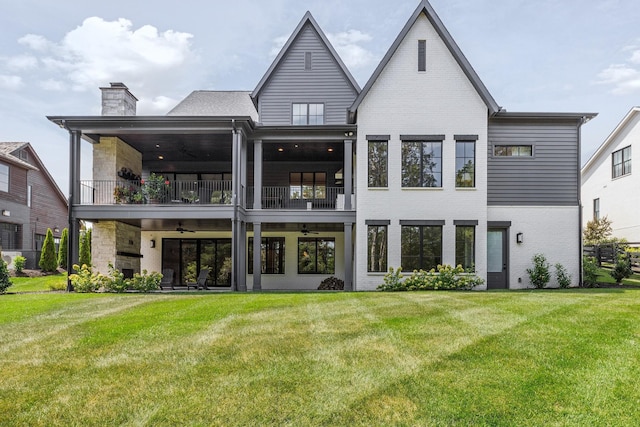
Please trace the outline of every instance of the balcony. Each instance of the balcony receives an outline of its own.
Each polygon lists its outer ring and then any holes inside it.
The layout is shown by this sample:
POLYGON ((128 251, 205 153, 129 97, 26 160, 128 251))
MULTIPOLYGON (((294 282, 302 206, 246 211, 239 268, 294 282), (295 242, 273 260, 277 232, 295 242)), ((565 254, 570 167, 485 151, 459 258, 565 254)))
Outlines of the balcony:
MULTIPOLYGON (((79 204, 92 206, 101 205, 139 205, 148 204, 171 205, 206 205, 219 206, 232 205, 232 181, 228 180, 166 181, 155 187, 140 181, 108 180, 82 180, 81 185, 81 191, 79 204)), ((344 210, 344 187, 316 187, 314 191, 294 191, 288 186, 262 187, 262 209, 303 210, 344 210)), ((254 187, 247 187, 246 209, 254 209, 254 187)), ((240 193, 245 193, 243 188, 240 193)))

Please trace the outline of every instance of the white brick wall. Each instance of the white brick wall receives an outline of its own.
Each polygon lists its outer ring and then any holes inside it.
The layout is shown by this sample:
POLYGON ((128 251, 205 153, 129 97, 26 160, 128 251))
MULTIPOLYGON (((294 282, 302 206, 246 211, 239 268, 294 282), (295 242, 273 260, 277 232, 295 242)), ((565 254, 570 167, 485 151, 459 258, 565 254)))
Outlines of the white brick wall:
POLYGON ((613 235, 619 238, 625 238, 631 242, 640 242, 640 191, 640 175, 637 171, 640 157, 640 114, 636 114, 622 130, 611 143, 609 148, 598 157, 592 167, 583 174, 582 181, 583 227, 593 218, 593 199, 600 198, 600 217, 606 216, 612 221, 613 235), (632 173, 615 179, 612 178, 612 153, 630 145, 631 145, 632 157, 632 173))
POLYGON ((358 111, 357 170, 357 185, 356 290, 375 289, 382 281, 382 274, 368 274, 366 263, 367 233, 366 220, 390 220, 388 266, 400 267, 400 220, 425 219, 446 221, 443 231, 443 263, 455 264, 455 231, 454 220, 477 220, 476 237, 476 267, 481 277, 486 277, 487 178, 486 172, 487 132, 487 107, 477 93, 427 19, 422 15, 410 31, 362 103, 358 111), (402 189, 401 184, 401 134, 444 134, 443 151, 443 185, 441 189, 402 189), (385 189, 367 189, 367 134, 389 134, 389 187, 385 189), (455 189, 455 134, 478 134, 476 145, 476 189, 455 189), (419 38, 427 41, 427 72, 417 72, 417 50, 419 38))

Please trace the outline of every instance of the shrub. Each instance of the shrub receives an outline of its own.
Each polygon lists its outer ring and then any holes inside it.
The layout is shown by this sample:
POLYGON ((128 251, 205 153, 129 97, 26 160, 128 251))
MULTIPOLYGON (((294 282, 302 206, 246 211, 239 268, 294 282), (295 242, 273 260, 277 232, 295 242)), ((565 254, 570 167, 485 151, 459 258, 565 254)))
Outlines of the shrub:
POLYGON ((618 255, 616 263, 613 268, 610 272, 611 277, 613 277, 617 284, 621 285, 623 279, 630 277, 633 273, 628 257, 625 255, 618 255))
POLYGON ((454 267, 447 265, 437 265, 437 271, 433 269, 429 271, 420 270, 416 270, 402 282, 401 267, 396 270, 390 268, 389 272, 385 277, 383 284, 378 289, 384 291, 405 291, 428 290, 438 290, 443 289, 454 290, 470 290, 479 285, 483 284, 484 280, 473 274, 467 274, 461 265, 454 267))
POLYGON ((61 237, 59 246, 58 257, 58 266, 66 270, 67 268, 67 262, 68 240, 68 229, 64 227, 61 237))
POLYGON ((571 285, 572 279, 571 275, 567 271, 565 267, 561 263, 556 263, 555 268, 556 278, 558 282, 560 288, 564 289, 569 287, 571 285))
POLYGON ((532 269, 527 269, 526 271, 529 277, 530 282, 534 285, 535 288, 540 289, 544 288, 548 284, 550 280, 550 265, 543 254, 535 254, 532 259, 534 265, 532 269))
POLYGON ((125 292, 129 287, 129 280, 124 279, 124 274, 114 267, 112 263, 109 263, 108 266, 109 272, 108 276, 106 276, 104 281, 102 282, 103 286, 103 290, 106 292, 121 293, 125 292))
POLYGON ((75 263, 72 268, 78 273, 71 274, 69 278, 76 292, 82 293, 95 292, 103 286, 108 279, 107 277, 99 273, 93 273, 91 266, 84 264, 80 267, 75 263))
POLYGON ((91 266, 90 238, 91 234, 88 230, 80 235, 79 242, 79 261, 81 265, 91 266))
POLYGON ((136 273, 134 274, 133 278, 129 280, 132 289, 141 292, 148 292, 159 289, 161 280, 163 276, 161 273, 156 272, 152 272, 148 273, 147 270, 143 270, 142 274, 136 273))
POLYGON ((0 258, 0 294, 4 294, 9 287, 13 285, 14 284, 10 281, 9 274, 6 262, 0 258))
POLYGON ((597 258, 593 257, 583 256, 583 286, 588 287, 593 287, 597 285, 598 267, 597 258))
POLYGON ((18 274, 22 274, 26 263, 26 258, 22 256, 16 256, 13 261, 14 269, 17 275, 18 274))
POLYGON ((53 236, 51 229, 47 229, 47 231, 42 250, 41 255, 39 262, 39 266, 43 271, 48 272, 52 272, 56 271, 57 267, 57 258, 53 236))

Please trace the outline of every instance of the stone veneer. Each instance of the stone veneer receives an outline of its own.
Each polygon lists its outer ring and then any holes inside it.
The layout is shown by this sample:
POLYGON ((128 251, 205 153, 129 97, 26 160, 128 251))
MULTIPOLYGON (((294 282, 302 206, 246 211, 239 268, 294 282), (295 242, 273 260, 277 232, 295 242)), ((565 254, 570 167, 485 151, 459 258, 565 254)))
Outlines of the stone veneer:
POLYGON ((95 270, 104 274, 108 273, 108 265, 111 261, 115 268, 121 271, 124 269, 130 269, 134 272, 140 272, 140 258, 132 255, 136 255, 140 254, 141 247, 141 228, 116 221, 101 221, 93 224, 92 241, 92 264, 95 270), (129 254, 127 255, 118 255, 119 252, 129 254))
POLYGON ((101 87, 102 95, 102 116, 136 116, 136 110, 137 98, 128 90, 127 86, 122 83, 111 83, 109 87, 101 87))

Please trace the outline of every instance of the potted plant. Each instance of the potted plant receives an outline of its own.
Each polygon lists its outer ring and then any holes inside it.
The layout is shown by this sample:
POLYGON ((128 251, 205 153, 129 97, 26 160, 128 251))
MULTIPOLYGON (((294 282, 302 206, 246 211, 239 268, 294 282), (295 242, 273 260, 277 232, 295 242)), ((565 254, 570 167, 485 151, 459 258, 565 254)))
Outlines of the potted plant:
POLYGON ((150 203, 158 203, 166 198, 170 184, 169 180, 162 176, 152 173, 146 180, 141 180, 142 188, 144 194, 149 202, 150 203))

